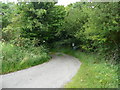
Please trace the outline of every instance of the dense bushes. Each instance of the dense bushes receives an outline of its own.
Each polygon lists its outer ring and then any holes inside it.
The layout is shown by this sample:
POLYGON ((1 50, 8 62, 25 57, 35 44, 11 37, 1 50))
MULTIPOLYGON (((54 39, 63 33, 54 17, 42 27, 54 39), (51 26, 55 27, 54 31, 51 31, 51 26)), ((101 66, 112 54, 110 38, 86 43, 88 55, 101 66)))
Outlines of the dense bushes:
MULTIPOLYGON (((89 8, 86 12, 88 16, 88 17, 87 21, 88 20, 85 24, 85 26, 84 24, 85 29, 83 33, 84 36, 85 34, 85 39, 89 41, 88 43, 92 43, 91 44, 92 49, 98 50, 99 52, 104 53, 109 52, 113 52, 112 54, 118 53, 117 51, 119 47, 120 43, 119 44, 118 38, 120 38, 117 34, 120 32, 119 25, 119 16, 118 18, 119 14, 119 3, 94 3, 88 6, 94 6, 94 8, 89 8), (115 51, 116 49, 116 53, 115 51)), ((112 57, 116 57, 113 59, 117 60, 118 58, 118 57, 113 55, 112 57)))
MULTIPOLYGON (((106 60, 107 59, 108 60, 119 61, 119 57, 120 39, 119 41, 120 36, 119 19, 120 21, 119 7, 120 3, 118 2, 111 2, 99 3, 101 2, 85 3, 78 2, 65 7, 68 9, 67 14, 67 15, 64 20, 64 23, 60 31, 59 32, 64 42, 65 38, 71 45, 71 43, 75 43, 75 46, 78 47, 83 50, 89 52, 96 52, 102 54, 106 57, 107 56, 106 60), (70 39, 72 40, 69 40, 70 39)), ((63 43, 66 43, 67 45, 67 41, 63 43)))
POLYGON ((18 15, 21 17, 19 17, 17 21, 13 22, 14 23, 18 21, 19 20, 20 25, 19 26, 21 29, 21 34, 22 32, 21 36, 25 38, 28 38, 32 40, 32 39, 36 39, 39 40, 39 45, 44 44, 52 43, 57 40, 56 39, 55 32, 56 34, 58 27, 59 29, 63 21, 65 14, 65 8, 62 6, 55 6, 55 3, 53 2, 39 2, 41 3, 36 2, 32 2, 28 4, 24 3, 20 3, 22 4, 18 5, 19 9, 18 8, 20 14, 18 15))
POLYGON ((4 43, 0 43, 2 44, 2 72, 0 74, 2 74, 15 71, 23 69, 36 65, 40 64, 49 60, 51 58, 47 55, 49 54, 45 52, 47 52, 45 48, 42 46, 38 47, 34 47, 30 46, 28 47, 30 48, 18 47, 11 44, 4 43))

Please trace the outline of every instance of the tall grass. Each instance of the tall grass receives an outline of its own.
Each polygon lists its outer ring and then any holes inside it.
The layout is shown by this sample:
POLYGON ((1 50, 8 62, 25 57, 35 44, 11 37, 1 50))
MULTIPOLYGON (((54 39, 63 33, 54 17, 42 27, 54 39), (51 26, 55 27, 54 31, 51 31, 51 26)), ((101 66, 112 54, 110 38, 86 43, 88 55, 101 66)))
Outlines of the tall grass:
POLYGON ((48 61, 50 57, 49 56, 46 52, 45 48, 41 46, 39 47, 35 47, 23 48, 15 46, 11 44, 4 43, 0 43, 2 44, 2 60, 1 58, 2 62, 2 72, 0 72, 0 74, 3 74, 16 71, 23 69, 28 68, 32 66, 34 66, 42 63, 48 61))
POLYGON ((55 52, 62 52, 73 56, 77 58, 81 61, 82 64, 76 75, 74 76, 70 82, 65 85, 65 88, 118 88, 118 67, 117 65, 113 65, 110 63, 105 61, 104 58, 98 55, 93 53, 91 54, 92 53, 87 53, 79 51, 71 50, 73 49, 69 49, 65 48, 67 49, 52 50, 55 52))

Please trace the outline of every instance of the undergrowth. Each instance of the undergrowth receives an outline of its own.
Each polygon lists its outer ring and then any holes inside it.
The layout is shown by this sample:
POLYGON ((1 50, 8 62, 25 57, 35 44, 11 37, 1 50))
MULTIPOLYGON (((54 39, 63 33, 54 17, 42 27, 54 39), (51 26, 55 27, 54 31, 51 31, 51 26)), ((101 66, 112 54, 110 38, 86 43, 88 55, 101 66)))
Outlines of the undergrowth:
POLYGON ((2 53, 1 58, 2 66, 1 70, 2 68, 2 72, 0 72, 0 74, 5 74, 11 72, 17 71, 23 69, 28 68, 32 66, 34 66, 40 64, 49 60, 50 58, 48 54, 47 52, 46 54, 46 50, 43 46, 37 47, 32 47, 26 48, 14 46, 15 45, 5 43, 1 43, 2 47, 1 51, 2 53))

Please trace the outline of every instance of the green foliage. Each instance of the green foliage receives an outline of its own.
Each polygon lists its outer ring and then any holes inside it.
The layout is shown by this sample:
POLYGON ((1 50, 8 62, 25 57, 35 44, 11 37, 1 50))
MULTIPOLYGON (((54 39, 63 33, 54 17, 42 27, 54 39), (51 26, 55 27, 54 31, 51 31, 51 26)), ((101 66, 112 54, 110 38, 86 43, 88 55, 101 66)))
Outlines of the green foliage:
POLYGON ((74 44, 79 45, 81 42, 81 40, 77 38, 76 37, 75 35, 79 30, 84 29, 82 27, 85 22, 87 19, 86 20, 87 17, 85 13, 80 9, 76 8, 70 9, 69 7, 69 11, 68 9, 67 14, 64 20, 64 23, 63 23, 61 28, 59 30, 57 34, 59 38, 61 41, 59 42, 63 41, 61 42, 66 45, 71 46, 72 43, 76 43, 74 44))
MULTIPOLYGON (((110 2, 100 3, 96 2, 90 3, 79 2, 68 5, 67 7, 55 5, 55 3, 53 2, 33 2, 27 3, 23 2, 25 3, 11 4, 0 4, 3 6, 2 9, 2 13, 6 13, 3 15, 3 30, 2 28, 3 35, 3 39, 6 41, 16 42, 20 39, 26 38, 32 40, 36 40, 38 46, 39 45, 43 45, 43 44, 50 47, 55 47, 63 45, 71 46, 72 43, 74 43, 76 47, 77 47, 83 50, 90 51, 97 51, 103 53, 110 52, 114 51, 110 55, 118 53, 120 45, 120 39, 119 33, 120 35, 119 20, 119 6, 120 2, 110 2), (17 9, 11 10, 14 6, 17 9), (9 20, 9 16, 11 17, 9 20), (6 25, 4 25, 5 22, 6 25)), ((111 56, 116 58, 114 59, 118 59, 118 55, 115 55, 111 56)))
POLYGON ((51 2, 43 2, 37 3, 39 2, 35 2, 31 3, 27 3, 29 4, 23 3, 22 3, 19 5, 18 6, 20 10, 20 18, 17 20, 20 20, 20 26, 22 25, 21 29, 22 31, 22 37, 33 39, 34 39, 34 38, 39 40, 39 44, 42 44, 51 42, 51 44, 54 40, 55 42, 55 34, 61 25, 63 19, 65 15, 65 11, 63 6, 55 6, 55 3, 51 2))
POLYGON ((119 33, 120 35, 119 18, 120 14, 119 13, 119 2, 111 2, 99 3, 101 2, 86 3, 76 2, 78 3, 71 4, 66 7, 67 13, 66 18, 65 16, 64 22, 61 29, 60 30, 58 36, 61 37, 61 38, 62 43, 65 39, 67 41, 63 43, 65 43, 69 42, 68 45, 72 44, 70 43, 75 43, 75 46, 85 51, 92 52, 97 52, 101 54, 103 53, 106 57, 106 54, 108 54, 108 57, 107 58, 119 61, 119 57, 120 37, 119 33))
POLYGON ((1 17, 0 21, 2 24, 1 23, 2 26, 1 27, 3 28, 7 26, 7 25, 11 23, 11 19, 14 15, 15 10, 15 6, 14 3, 7 3, 7 4, 0 2, 1 10, 0 18, 1 16, 2 18, 1 17))
POLYGON ((112 36, 117 35, 112 32, 119 32, 118 19, 118 14, 119 4, 117 3, 99 3, 96 5, 92 4, 96 7, 92 8, 89 8, 89 10, 87 9, 86 11, 88 15, 89 19, 88 17, 88 22, 86 23, 84 27, 85 27, 85 29, 84 33, 86 36, 86 38, 91 40, 97 42, 96 45, 98 42, 98 46, 100 44, 106 43, 105 42, 109 43, 109 42, 113 40, 111 39, 110 41, 110 38, 114 38, 111 36, 114 35, 112 36), (111 7, 112 7, 112 9, 108 9, 111 7), (102 14, 99 14, 100 12, 102 14), (98 14, 96 14, 97 12, 98 14), (90 13, 91 12, 93 13, 90 13))
POLYGON ((2 39, 4 39, 4 41, 9 42, 12 40, 14 40, 20 37, 20 29, 18 28, 14 28, 10 25, 8 25, 8 26, 2 29, 2 39))
POLYGON ((2 47, 2 58, 1 56, 2 60, 1 58, 2 62, 2 72, 0 72, 0 74, 3 74, 16 71, 23 69, 28 68, 32 66, 40 64, 44 62, 49 61, 47 60, 51 58, 49 57, 47 51, 43 46, 37 47, 30 47, 29 45, 29 48, 18 47, 11 44, 3 43, 1 43, 2 47))

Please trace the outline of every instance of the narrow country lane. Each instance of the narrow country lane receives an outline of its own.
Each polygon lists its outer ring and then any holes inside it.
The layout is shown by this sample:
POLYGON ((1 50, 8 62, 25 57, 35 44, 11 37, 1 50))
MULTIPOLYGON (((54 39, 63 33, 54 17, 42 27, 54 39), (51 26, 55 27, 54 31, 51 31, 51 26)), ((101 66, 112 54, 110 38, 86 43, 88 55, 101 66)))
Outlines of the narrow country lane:
POLYGON ((76 73, 79 68, 81 63, 80 62, 78 59, 71 56, 69 56, 64 54, 60 55, 56 54, 52 56, 54 57, 50 60, 50 61, 43 64, 39 65, 26 69, 12 73, 10 73, 5 75, 1 75, 2 77, 2 88, 59 88, 63 87, 65 83, 69 82, 71 79, 76 73))

